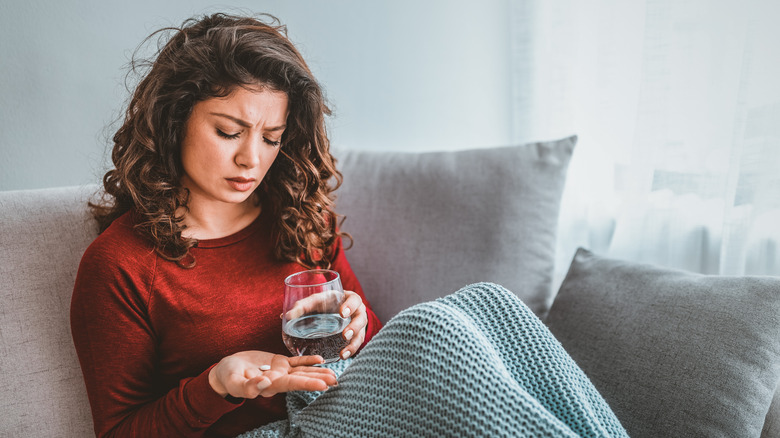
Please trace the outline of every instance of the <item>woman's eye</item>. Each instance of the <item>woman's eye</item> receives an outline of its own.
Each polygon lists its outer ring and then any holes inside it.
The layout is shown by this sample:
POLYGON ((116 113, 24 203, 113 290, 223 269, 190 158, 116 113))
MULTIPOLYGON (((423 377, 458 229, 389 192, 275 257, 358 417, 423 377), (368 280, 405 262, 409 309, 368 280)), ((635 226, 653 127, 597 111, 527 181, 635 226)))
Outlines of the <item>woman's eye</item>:
POLYGON ((228 134, 219 129, 216 130, 216 131, 219 136, 228 139, 235 139, 239 137, 240 133, 240 132, 233 134, 228 134))
POLYGON ((274 141, 270 140, 269 139, 264 137, 265 138, 263 138, 266 143, 275 147, 279 147, 281 143, 281 140, 274 141))

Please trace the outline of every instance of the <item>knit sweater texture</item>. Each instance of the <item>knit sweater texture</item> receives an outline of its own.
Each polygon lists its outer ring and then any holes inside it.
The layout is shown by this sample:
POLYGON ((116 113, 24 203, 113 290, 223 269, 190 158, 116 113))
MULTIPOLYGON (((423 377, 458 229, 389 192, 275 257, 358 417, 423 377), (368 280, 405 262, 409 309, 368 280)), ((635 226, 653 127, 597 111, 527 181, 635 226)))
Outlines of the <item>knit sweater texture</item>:
MULTIPOLYGON (((281 318, 285 276, 305 269, 298 264, 277 261, 272 254, 271 220, 263 213, 247 228, 227 237, 201 241, 191 251, 197 264, 188 270, 158 256, 151 244, 134 232, 132 216, 129 212, 118 219, 92 243, 83 256, 78 272, 71 305, 71 326, 91 405, 96 434, 100 436, 165 437, 232 436, 286 417, 285 394, 234 404, 219 396, 208 384, 208 371, 225 356, 241 351, 256 349, 290 356, 281 339, 281 318)), ((366 342, 381 327, 348 263, 339 239, 332 268, 340 273, 343 287, 360 294, 369 309, 366 342)))
POLYGON ((419 304, 400 313, 383 328, 353 361, 335 363, 335 368, 340 374, 338 385, 323 393, 294 392, 287 395, 289 419, 273 423, 244 434, 240 438, 324 437, 627 437, 625 430, 593 385, 545 326, 514 294, 495 284, 479 282, 434 302, 419 304))

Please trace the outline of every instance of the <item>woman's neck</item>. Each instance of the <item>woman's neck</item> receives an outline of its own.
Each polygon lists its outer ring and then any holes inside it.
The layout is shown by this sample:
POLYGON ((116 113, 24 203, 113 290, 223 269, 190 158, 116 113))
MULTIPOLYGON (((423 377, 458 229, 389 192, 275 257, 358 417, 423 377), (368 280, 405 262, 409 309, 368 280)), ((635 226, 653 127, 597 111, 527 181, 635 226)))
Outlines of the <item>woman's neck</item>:
POLYGON ((261 205, 252 197, 242 204, 204 205, 196 202, 190 204, 186 210, 182 208, 184 218, 183 222, 186 228, 182 233, 184 237, 202 240, 219 238, 231 235, 247 227, 261 214, 261 205))

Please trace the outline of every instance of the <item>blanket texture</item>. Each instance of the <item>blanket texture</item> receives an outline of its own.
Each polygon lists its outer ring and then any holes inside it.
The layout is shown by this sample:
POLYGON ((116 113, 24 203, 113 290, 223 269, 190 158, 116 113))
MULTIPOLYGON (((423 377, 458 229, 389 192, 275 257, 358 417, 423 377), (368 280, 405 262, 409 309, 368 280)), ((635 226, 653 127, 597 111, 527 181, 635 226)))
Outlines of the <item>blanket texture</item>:
POLYGON ((440 437, 444 436, 481 437, 553 436, 558 437, 626 437, 626 432, 595 388, 541 321, 513 294, 495 283, 477 283, 439 300, 414 306, 392 318, 354 360, 341 361, 331 365, 340 375, 338 385, 322 393, 298 392, 289 393, 287 399, 289 418, 243 434, 241 438, 278 437, 440 437))

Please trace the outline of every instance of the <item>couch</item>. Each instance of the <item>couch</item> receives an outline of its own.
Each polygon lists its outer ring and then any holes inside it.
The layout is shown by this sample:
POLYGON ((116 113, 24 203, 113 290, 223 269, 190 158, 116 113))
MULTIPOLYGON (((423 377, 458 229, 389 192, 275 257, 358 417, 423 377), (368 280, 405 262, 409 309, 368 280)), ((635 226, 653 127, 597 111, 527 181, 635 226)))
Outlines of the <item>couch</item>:
MULTIPOLYGON (((707 276, 609 258, 583 249, 577 251, 560 289, 552 290, 557 217, 568 165, 575 148, 576 136, 558 140, 491 149, 418 153, 334 151, 345 179, 337 198, 338 211, 346 216, 342 228, 353 236, 353 247, 346 253, 380 319, 386 321, 404 307, 445 295, 467 284, 482 281, 498 282, 517 294, 546 324, 598 388, 632 437, 702 436, 713 437, 780 437, 780 282, 780 278, 707 276)), ((0 193, 0 437, 35 436, 79 437, 94 435, 88 401, 69 329, 70 297, 80 257, 97 232, 85 204, 98 191, 95 185, 0 193)))

